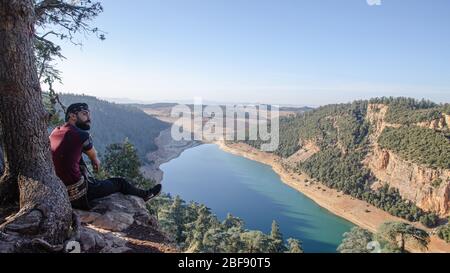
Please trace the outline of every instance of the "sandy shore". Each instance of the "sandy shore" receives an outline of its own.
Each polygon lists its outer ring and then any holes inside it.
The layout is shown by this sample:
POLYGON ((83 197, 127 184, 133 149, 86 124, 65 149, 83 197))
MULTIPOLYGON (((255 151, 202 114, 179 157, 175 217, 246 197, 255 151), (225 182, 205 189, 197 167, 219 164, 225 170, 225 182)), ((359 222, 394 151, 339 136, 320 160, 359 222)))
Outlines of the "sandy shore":
MULTIPOLYGON (((377 228, 385 222, 392 221, 397 221, 408 222, 400 218, 394 216, 365 202, 343 194, 333 189, 327 187, 319 183, 310 184, 306 181, 312 181, 312 179, 304 174, 300 175, 289 171, 282 167, 280 157, 269 153, 262 152, 248 145, 242 143, 226 144, 223 142, 215 142, 223 151, 250 159, 271 166, 275 172, 279 175, 282 181, 286 184, 302 193, 322 207, 335 214, 359 226, 372 232, 376 232, 377 228)), ((450 245, 436 236, 432 234, 430 243, 427 252, 450 253, 450 245)), ((411 245, 408 250, 414 252, 423 252, 411 245)), ((415 225, 430 232, 430 230, 419 224, 415 223, 415 225)))

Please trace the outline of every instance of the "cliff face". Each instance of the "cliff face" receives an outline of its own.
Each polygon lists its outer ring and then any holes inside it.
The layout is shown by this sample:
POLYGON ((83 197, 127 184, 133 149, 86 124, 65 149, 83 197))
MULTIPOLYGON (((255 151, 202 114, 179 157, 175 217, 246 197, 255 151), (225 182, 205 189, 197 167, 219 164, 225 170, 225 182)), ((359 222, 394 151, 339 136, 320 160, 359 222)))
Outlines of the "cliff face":
POLYGON ((450 115, 446 114, 444 114, 438 119, 422 122, 417 124, 417 126, 425 128, 427 128, 435 130, 441 130, 450 128, 450 115))
POLYGON ((388 150, 382 149, 377 146, 369 157, 368 165, 375 176, 382 182, 388 183, 392 187, 399 189, 400 194, 405 198, 414 202, 419 207, 427 211, 435 212, 441 215, 448 215, 450 207, 450 170, 436 170, 405 161, 397 155, 388 150))
MULTIPOLYGON (((386 127, 400 127, 401 125, 386 123, 384 118, 389 106, 377 104, 370 104, 368 108, 367 119, 371 123, 373 130, 370 139, 371 149, 365 161, 366 166, 368 166, 379 181, 374 186, 384 183, 388 183, 392 187, 397 188, 402 196, 406 199, 410 200, 418 206, 426 211, 434 212, 442 216, 450 215, 450 170, 434 169, 407 161, 391 151, 380 148, 377 144, 377 139, 386 127)), ((422 123, 421 125, 428 128, 441 129, 447 126, 449 117, 448 115, 437 121, 431 121, 426 124, 422 123)))

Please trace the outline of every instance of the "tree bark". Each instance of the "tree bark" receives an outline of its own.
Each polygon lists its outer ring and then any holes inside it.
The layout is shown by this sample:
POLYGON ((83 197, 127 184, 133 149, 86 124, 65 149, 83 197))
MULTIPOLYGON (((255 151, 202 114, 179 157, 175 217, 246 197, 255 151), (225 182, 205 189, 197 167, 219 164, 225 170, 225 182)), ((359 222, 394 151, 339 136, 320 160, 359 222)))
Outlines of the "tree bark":
POLYGON ((50 153, 47 126, 47 115, 42 102, 42 94, 35 64, 33 46, 34 24, 34 9, 33 0, 0 0, 0 125, 2 129, 1 139, 4 155, 4 173, 0 181, 0 200, 5 204, 18 201, 20 209, 18 213, 0 226, 0 246, 2 238, 10 234, 20 234, 16 239, 20 239, 25 247, 29 247, 36 239, 43 240, 51 244, 62 244, 68 236, 72 219, 72 212, 65 187, 57 177, 55 173, 50 153))

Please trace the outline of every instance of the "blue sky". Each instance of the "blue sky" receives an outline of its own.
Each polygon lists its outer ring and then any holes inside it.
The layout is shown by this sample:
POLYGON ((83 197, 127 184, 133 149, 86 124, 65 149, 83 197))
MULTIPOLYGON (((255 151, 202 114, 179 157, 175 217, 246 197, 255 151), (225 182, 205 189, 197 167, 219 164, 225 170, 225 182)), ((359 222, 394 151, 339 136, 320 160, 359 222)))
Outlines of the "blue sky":
POLYGON ((107 33, 107 40, 102 42, 92 37, 83 38, 83 48, 63 44, 63 52, 67 59, 58 63, 63 75, 64 85, 58 87, 62 92, 83 93, 103 97, 156 101, 191 100, 199 96, 205 100, 225 102, 255 102, 281 104, 318 105, 379 96, 406 96, 431 99, 438 102, 450 102, 450 0, 382 0, 380 6, 369 6, 366 0, 136 0, 129 1, 103 0, 104 12, 93 23, 107 33))

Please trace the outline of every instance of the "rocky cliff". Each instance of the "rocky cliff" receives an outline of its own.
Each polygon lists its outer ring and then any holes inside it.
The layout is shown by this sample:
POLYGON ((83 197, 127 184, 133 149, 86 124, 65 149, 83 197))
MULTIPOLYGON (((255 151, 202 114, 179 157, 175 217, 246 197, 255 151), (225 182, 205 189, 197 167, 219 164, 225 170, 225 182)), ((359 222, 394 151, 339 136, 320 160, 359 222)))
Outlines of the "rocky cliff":
POLYGON ((135 252, 153 253, 164 252, 177 252, 177 250, 170 242, 165 235, 158 231, 158 227, 156 219, 148 213, 144 201, 140 198, 132 196, 127 196, 119 193, 95 201, 93 208, 89 211, 84 211, 76 210, 75 213, 79 216, 81 224, 79 233, 74 242, 69 243, 67 247, 73 247, 75 251, 95 253, 112 253, 135 252))
MULTIPOLYGON (((396 124, 390 124, 385 121, 385 116, 388 110, 388 106, 380 104, 369 104, 367 115, 367 119, 371 123, 372 131, 370 138, 371 149, 365 161, 366 164, 379 181, 374 186, 378 185, 381 183, 387 183, 391 186, 397 188, 403 197, 413 202, 426 211, 435 212, 441 216, 450 215, 450 170, 429 168, 425 166, 404 160, 400 156, 389 150, 380 148, 377 144, 377 139, 386 127, 399 127, 402 125, 396 124)), ((441 129, 448 125, 448 115, 438 120, 421 123, 421 126, 434 129, 441 129)))
POLYGON ((450 127, 450 115, 446 114, 442 114, 442 115, 440 118, 428 121, 425 121, 417 124, 417 126, 425 128, 427 128, 435 130, 440 130, 449 129, 450 127))

